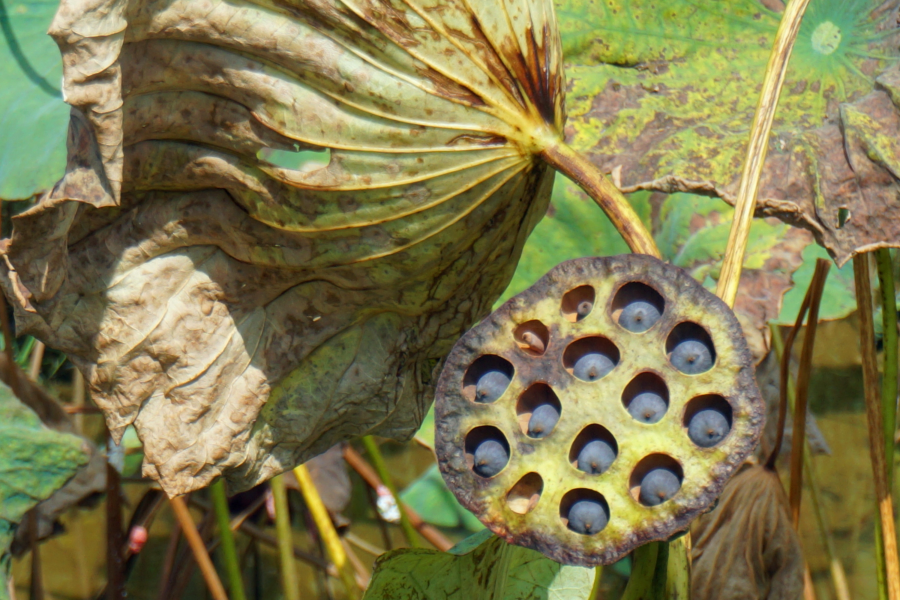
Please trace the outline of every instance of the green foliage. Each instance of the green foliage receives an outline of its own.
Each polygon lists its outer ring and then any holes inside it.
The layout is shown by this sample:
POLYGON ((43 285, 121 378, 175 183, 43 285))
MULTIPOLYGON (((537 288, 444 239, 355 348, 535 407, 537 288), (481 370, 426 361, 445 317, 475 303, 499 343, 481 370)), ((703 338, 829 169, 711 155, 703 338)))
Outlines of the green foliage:
MULTIPOLYGON (((645 172, 641 179, 650 179, 672 172, 685 177, 728 183, 740 172, 748 131, 780 15, 766 8, 757 0, 705 3, 688 0, 617 0, 602 3, 585 0, 557 0, 557 5, 571 91, 567 96, 574 147, 606 155, 633 154, 645 172)), ((884 67, 899 54, 876 29, 883 27, 891 10, 874 10, 884 3, 880 0, 812 0, 801 27, 773 129, 775 140, 787 133, 819 126, 826 116, 829 101, 854 99, 874 89, 872 78, 863 74, 864 62, 886 57, 873 68, 884 67)))
POLYGON ((586 600, 590 595, 594 577, 594 569, 561 565, 544 557, 538 552, 509 544, 485 530, 474 535, 446 553, 431 550, 403 549, 390 552, 378 559, 375 571, 364 600, 454 600, 458 599, 533 600, 586 600))
POLYGON ((419 514, 426 522, 443 527, 463 527, 471 531, 478 531, 485 528, 473 514, 461 506, 454 495, 447 487, 435 463, 400 494, 401 500, 419 514))
POLYGON ((59 88, 62 75, 62 63, 57 45, 46 33, 58 5, 57 0, 0 0, 0 95, 0 199, 23 199, 52 186, 62 175, 65 167, 66 151, 65 143, 69 112, 69 107, 63 102, 59 88))
MULTIPOLYGON (((844 318, 856 310, 854 284, 853 263, 849 262, 839 269, 834 266, 829 270, 821 302, 819 315, 821 320, 830 320, 844 318)), ((803 250, 803 264, 793 275, 794 287, 785 294, 780 314, 775 323, 781 325, 793 325, 814 271, 816 258, 830 259, 828 252, 814 243, 803 250)))
POLYGON ((35 413, 21 403, 6 385, 0 383, 0 490, 0 599, 5 600, 6 587, 5 582, 9 567, 8 549, 16 526, 22 519, 27 511, 62 487, 88 459, 82 440, 75 436, 54 431, 45 427, 35 413))

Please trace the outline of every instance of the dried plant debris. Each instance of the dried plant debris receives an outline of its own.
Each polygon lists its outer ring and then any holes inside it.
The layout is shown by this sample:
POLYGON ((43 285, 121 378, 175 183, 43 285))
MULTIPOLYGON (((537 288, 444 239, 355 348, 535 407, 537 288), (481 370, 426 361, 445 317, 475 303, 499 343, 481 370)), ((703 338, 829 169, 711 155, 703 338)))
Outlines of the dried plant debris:
POLYGON ((404 439, 413 435, 433 395, 432 369, 462 333, 486 314, 511 277, 526 237, 547 208, 554 173, 534 156, 535 139, 560 139, 564 118, 560 43, 551 2, 520 0, 467 2, 378 0, 248 1, 63 0, 50 31, 63 51, 65 96, 72 107, 66 175, 34 208, 16 219, 12 241, 1 248, 3 289, 16 306, 17 326, 68 354, 83 373, 114 437, 133 422, 147 452, 143 471, 174 495, 202 487, 221 474, 233 489, 245 489, 342 441, 367 432, 404 439), (319 152, 328 166, 282 168, 258 158, 261 152, 319 152))
MULTIPOLYGON (((781 16, 759 0, 736 0, 705 5, 689 0, 558 0, 557 5, 565 50, 571 120, 566 128, 572 144, 606 172, 619 172, 623 190, 689 191, 735 201, 747 140, 747 126, 752 120, 771 48, 781 16)), ((896 133, 900 127, 900 31, 897 27, 900 4, 897 0, 817 0, 811 3, 802 21, 776 115, 759 194, 758 212, 809 230, 842 266, 857 251, 900 243, 900 155, 896 133)))
POLYGON ((436 398, 436 449, 440 468, 452 492, 489 528, 509 542, 533 548, 562 563, 586 566, 611 563, 645 542, 665 539, 687 528, 691 520, 709 508, 730 476, 755 447, 763 426, 764 406, 755 383, 753 361, 736 318, 724 303, 681 270, 649 256, 635 255, 578 259, 559 264, 533 286, 514 297, 462 337, 448 357, 439 380, 436 398), (539 343, 522 343, 530 332, 539 343))
POLYGON ((726 486, 715 509, 694 522, 691 529, 693 542, 692 555, 692 598, 696 600, 795 600, 802 597, 804 562, 799 538, 792 526, 787 507, 787 498, 777 474, 760 465, 746 469, 734 477, 726 486))

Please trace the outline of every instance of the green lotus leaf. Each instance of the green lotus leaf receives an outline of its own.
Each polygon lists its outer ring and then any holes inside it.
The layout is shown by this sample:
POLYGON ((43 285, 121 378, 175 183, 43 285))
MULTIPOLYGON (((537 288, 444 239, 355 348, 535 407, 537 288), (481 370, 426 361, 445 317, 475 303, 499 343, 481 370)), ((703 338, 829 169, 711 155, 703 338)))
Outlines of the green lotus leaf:
POLYGON ((10 200, 27 198, 52 186, 64 173, 66 161, 65 134, 70 108, 63 102, 60 87, 62 64, 57 46, 46 33, 58 5, 57 0, 0 0, 0 80, 3 84, 0 88, 0 198, 10 200))
MULTIPOLYGON (((569 84, 567 133, 573 144, 606 172, 619 172, 623 190, 695 191, 734 202, 760 86, 780 16, 760 0, 700 3, 689 0, 557 0, 569 84)), ((758 214, 772 216, 810 231, 841 265, 860 249, 896 245, 900 239, 900 206, 897 131, 900 121, 897 105, 900 85, 897 0, 812 0, 803 18, 775 119, 759 197, 758 214)))
POLYGON ((508 544, 485 530, 468 538, 446 553, 420 549, 400 549, 385 554, 377 560, 373 576, 363 600, 462 600, 468 598, 490 597, 499 600, 587 600, 591 594, 594 577, 594 569, 559 564, 532 550, 508 544))
POLYGON ((0 383, 0 476, 0 598, 4 598, 7 590, 6 582, 10 566, 9 546, 12 542, 16 526, 30 509, 62 487, 88 461, 89 453, 82 440, 76 436, 59 432, 46 428, 35 413, 19 401, 5 384, 0 383))
POLYGON ((561 144, 564 116, 561 53, 553 7, 548 1, 326 0, 280 2, 64 0, 49 30, 63 52, 65 97, 72 106, 66 174, 35 208, 15 219, 12 241, 4 250, 3 288, 15 306, 18 328, 65 352, 82 371, 114 437, 133 423, 145 450, 144 474, 160 481, 169 494, 185 493, 223 474, 234 488, 245 488, 314 456, 341 440, 368 432, 406 440, 414 434, 433 395, 433 369, 463 332, 487 313, 510 279, 525 239, 547 209, 554 172, 538 155, 561 144))
POLYGON ((430 467, 404 490, 400 494, 401 500, 421 516, 426 522, 443 527, 463 527, 472 531, 480 531, 484 526, 467 510, 462 507, 450 490, 446 486, 436 464, 430 467))

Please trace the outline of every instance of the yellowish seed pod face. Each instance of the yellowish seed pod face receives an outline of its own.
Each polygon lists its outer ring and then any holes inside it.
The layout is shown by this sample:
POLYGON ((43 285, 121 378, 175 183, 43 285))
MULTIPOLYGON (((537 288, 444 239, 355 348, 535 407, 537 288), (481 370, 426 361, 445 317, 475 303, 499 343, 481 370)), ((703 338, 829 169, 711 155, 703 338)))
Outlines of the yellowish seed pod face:
POLYGON ((680 269, 642 254, 572 260, 558 265, 534 285, 509 301, 463 336, 450 352, 438 384, 436 399, 436 449, 442 474, 456 497, 488 527, 507 541, 538 550, 561 563, 589 566, 612 563, 645 542, 666 539, 687 528, 692 519, 709 509, 730 476, 756 446, 763 426, 764 408, 755 382, 753 362, 736 317, 724 303, 680 269))

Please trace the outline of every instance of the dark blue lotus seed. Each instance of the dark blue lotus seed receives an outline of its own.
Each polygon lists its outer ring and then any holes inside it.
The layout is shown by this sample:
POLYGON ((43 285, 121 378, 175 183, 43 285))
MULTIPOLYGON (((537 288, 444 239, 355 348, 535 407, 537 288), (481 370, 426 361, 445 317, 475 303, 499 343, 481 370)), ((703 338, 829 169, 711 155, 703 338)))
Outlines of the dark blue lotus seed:
POLYGON ((675 495, 680 489, 681 483, 677 475, 667 468, 657 468, 648 472, 643 478, 641 484, 639 498, 641 503, 647 506, 656 506, 666 501, 675 495))
POLYGON ((632 399, 627 408, 633 418, 643 423, 652 424, 657 422, 663 417, 667 410, 667 405, 663 397, 654 392, 647 391, 639 394, 632 399))
POLYGON ((685 339, 677 344, 671 354, 671 362, 674 367, 685 374, 698 374, 707 371, 713 366, 713 362, 711 350, 705 343, 694 339, 685 339))
POLYGON ((542 404, 534 410, 529 420, 528 427, 528 435, 533 438, 543 438, 552 431, 559 419, 560 415, 556 407, 550 404, 542 404))
POLYGON ((583 447, 579 453, 577 459, 577 468, 582 471, 589 474, 602 474, 609 468, 616 457, 616 453, 611 444, 604 440, 592 440, 583 447))
POLYGON ((647 330, 659 320, 660 316, 660 311, 653 304, 639 299, 628 304, 622 311, 619 316, 619 324, 626 329, 632 332, 639 333, 647 330))
POLYGON ((574 363, 573 373, 576 378, 586 381, 594 381, 603 377, 611 371, 615 366, 612 360, 608 356, 595 352, 584 354, 574 363))
POLYGON ((605 507, 599 501, 592 499, 577 500, 571 507, 568 514, 568 527, 573 531, 580 534, 589 535, 595 534, 601 531, 607 525, 609 516, 605 507))
POLYGON ((593 303, 588 300, 584 300, 577 305, 576 312, 578 318, 581 319, 587 316, 591 312, 593 307, 593 303))
POLYGON ((696 413, 689 422, 688 431, 690 439, 697 445, 701 447, 711 447, 716 445, 726 437, 730 430, 730 427, 726 416, 717 410, 713 409, 705 409, 696 413))
POLYGON ((477 447, 474 453, 474 459, 473 470, 479 475, 483 477, 492 477, 501 471, 506 465, 509 459, 508 453, 505 447, 498 441, 492 439, 488 439, 481 442, 477 447))
POLYGON ((495 401, 501 396, 508 386, 510 382, 509 376, 504 372, 497 370, 491 370, 483 374, 477 381, 475 395, 475 402, 488 403, 495 401))

